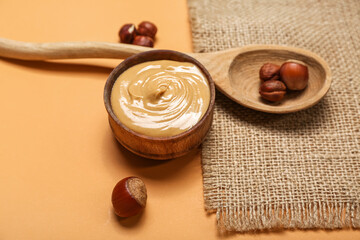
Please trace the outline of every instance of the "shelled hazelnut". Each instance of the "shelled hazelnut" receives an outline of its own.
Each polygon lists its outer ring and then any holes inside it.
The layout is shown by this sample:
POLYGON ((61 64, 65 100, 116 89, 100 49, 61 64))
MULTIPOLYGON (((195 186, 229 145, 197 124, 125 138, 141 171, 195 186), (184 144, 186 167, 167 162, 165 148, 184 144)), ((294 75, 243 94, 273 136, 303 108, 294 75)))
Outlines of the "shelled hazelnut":
POLYGON ((273 80, 279 80, 280 76, 280 66, 275 64, 269 63, 265 63, 260 69, 259 74, 260 78, 262 81, 273 80))
POLYGON ((260 87, 260 91, 259 92, 262 98, 266 99, 267 100, 273 102, 281 101, 284 97, 286 93, 286 87, 284 83, 278 80, 267 80, 269 81, 265 81, 260 87))

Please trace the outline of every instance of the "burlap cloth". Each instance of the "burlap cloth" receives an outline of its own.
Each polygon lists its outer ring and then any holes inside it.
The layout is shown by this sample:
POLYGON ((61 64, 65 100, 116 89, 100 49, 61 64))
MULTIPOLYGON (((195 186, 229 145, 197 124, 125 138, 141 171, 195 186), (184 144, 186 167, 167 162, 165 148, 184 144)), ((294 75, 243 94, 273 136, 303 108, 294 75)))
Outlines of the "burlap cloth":
POLYGON ((216 105, 212 130, 203 145, 202 157, 205 209, 210 212, 216 212, 219 229, 231 231, 243 231, 282 228, 360 228, 360 107, 359 103, 360 67, 360 0, 227 0, 188 0, 195 52, 207 52, 253 44, 275 44, 299 47, 315 52, 326 60, 332 69, 333 81, 330 91, 325 98, 312 108, 291 114, 277 115, 262 113, 238 105, 217 92, 216 105))

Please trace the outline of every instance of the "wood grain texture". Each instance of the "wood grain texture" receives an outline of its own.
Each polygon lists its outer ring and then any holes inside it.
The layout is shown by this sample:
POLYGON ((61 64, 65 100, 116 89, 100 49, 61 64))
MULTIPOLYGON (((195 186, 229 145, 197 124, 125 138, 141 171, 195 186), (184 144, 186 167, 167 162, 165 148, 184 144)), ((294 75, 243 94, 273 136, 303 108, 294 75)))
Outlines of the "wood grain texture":
MULTIPOLYGON (((244 106, 255 110, 277 114, 294 112, 308 108, 314 105, 321 100, 329 90, 331 83, 331 73, 328 64, 319 56, 309 51, 303 49, 285 46, 271 45, 250 45, 244 47, 209 53, 187 53, 191 56, 201 62, 210 73, 218 89, 232 100, 244 106), (271 103, 261 98, 258 92, 260 84, 258 71, 263 64, 269 62, 281 65, 284 62, 290 59, 298 60, 305 63, 309 69, 309 83, 307 88, 302 91, 288 93, 281 102, 271 103)), ((0 38, 0 56, 11 58, 31 60, 61 59, 82 58, 125 58, 135 54, 148 51, 154 49, 150 48, 118 43, 94 42, 32 43, 20 42, 8 39, 0 38)))
POLYGON ((109 122, 112 130, 116 138, 124 147, 138 155, 148 158, 161 160, 175 158, 184 155, 197 147, 202 143, 210 129, 213 117, 213 112, 215 100, 215 86, 210 75, 207 71, 198 61, 187 55, 182 53, 168 50, 155 50, 138 54, 127 59, 117 66, 110 75, 105 86, 104 95, 104 100, 106 109, 109 115, 109 122), (155 60, 171 60, 183 62, 190 62, 196 65, 202 72, 208 81, 210 88, 210 100, 209 107, 200 121, 187 131, 177 135, 169 137, 152 137, 140 134, 128 128, 118 120, 112 109, 110 100, 112 87, 119 75, 127 69, 134 65, 148 61, 153 61, 155 60))
POLYGON ((105 42, 93 42, 89 41, 79 42, 64 42, 42 43, 34 43, 17 41, 3 38, 0 38, 0 56, 2 57, 26 60, 39 60, 62 59, 91 58, 107 58, 124 59, 137 53, 152 50, 151 48, 128 44, 124 44, 105 42))
POLYGON ((238 103, 244 106, 255 110, 272 113, 290 113, 308 108, 319 102, 329 90, 331 83, 331 72, 327 63, 317 55, 309 51, 303 49, 291 47, 274 45, 250 45, 239 48, 216 52, 209 53, 189 54, 201 62, 208 70, 213 78, 218 89, 228 97, 238 103), (280 65, 290 59, 301 61, 307 65, 309 70, 309 82, 307 87, 301 91, 293 91, 286 94, 284 99, 280 102, 272 103, 262 99, 259 93, 260 82, 259 75, 259 70, 263 64, 268 62, 280 65))

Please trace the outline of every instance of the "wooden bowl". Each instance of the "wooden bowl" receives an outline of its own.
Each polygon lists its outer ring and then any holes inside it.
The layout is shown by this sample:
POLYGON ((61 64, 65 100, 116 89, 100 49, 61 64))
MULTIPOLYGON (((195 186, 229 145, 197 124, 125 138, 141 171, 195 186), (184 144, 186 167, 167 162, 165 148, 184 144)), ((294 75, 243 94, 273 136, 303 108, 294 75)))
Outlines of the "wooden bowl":
POLYGON ((290 113, 308 108, 319 102, 329 90, 331 83, 331 72, 326 62, 314 53, 302 49, 289 47, 275 46, 263 48, 256 47, 252 48, 250 47, 246 49, 237 56, 232 63, 229 70, 229 76, 231 85, 240 97, 238 100, 244 106, 260 111, 272 113, 290 113), (301 61, 305 63, 308 67, 309 73, 309 80, 308 85, 304 90, 298 91, 288 91, 282 101, 273 103, 266 100, 262 99, 259 93, 259 88, 261 84, 259 77, 259 71, 262 65, 269 62, 280 65, 289 59, 301 61))
POLYGON ((140 53, 128 58, 125 60, 113 70, 107 80, 104 91, 104 100, 109 119, 110 126, 115 136, 119 143, 132 152, 146 158, 162 160, 174 158, 184 155, 197 147, 202 143, 210 129, 212 123, 215 98, 215 88, 214 83, 210 75, 204 67, 195 59, 185 54, 179 52, 167 50, 155 50, 151 51, 140 53), (208 109, 198 123, 188 130, 180 134, 169 137, 157 137, 147 136, 136 132, 130 129, 120 122, 113 112, 110 99, 112 87, 119 75, 129 68, 137 64, 149 61, 154 61, 157 60, 172 60, 182 62, 189 62, 195 64, 202 72, 208 81, 210 88, 210 101, 208 109))

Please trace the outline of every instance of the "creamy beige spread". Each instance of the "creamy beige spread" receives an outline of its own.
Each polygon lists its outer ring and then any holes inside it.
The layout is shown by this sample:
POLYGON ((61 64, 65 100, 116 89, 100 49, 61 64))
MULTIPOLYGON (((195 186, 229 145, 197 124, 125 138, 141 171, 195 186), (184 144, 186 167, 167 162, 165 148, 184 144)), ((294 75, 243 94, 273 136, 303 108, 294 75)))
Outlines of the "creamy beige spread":
POLYGON ((160 60, 158 61, 150 61, 133 66, 122 73, 115 82, 111 94, 111 103, 113 111, 119 120, 126 126, 136 132, 149 136, 161 137, 177 135, 189 129, 197 123, 205 113, 209 105, 210 97, 210 91, 208 81, 197 66, 188 62, 180 62, 168 60, 160 60))

